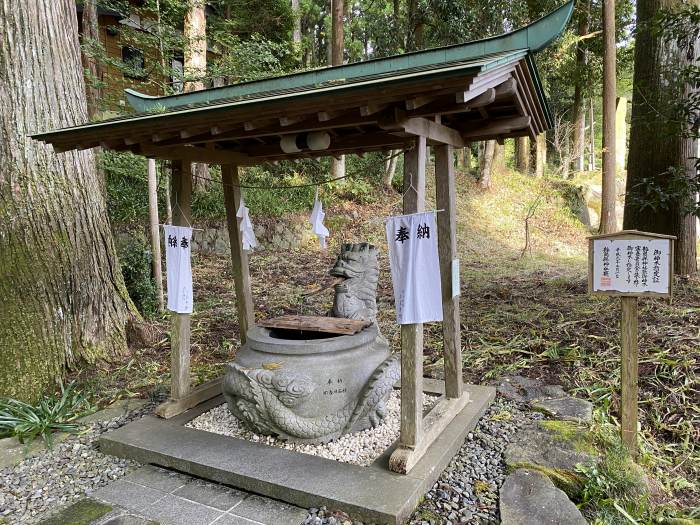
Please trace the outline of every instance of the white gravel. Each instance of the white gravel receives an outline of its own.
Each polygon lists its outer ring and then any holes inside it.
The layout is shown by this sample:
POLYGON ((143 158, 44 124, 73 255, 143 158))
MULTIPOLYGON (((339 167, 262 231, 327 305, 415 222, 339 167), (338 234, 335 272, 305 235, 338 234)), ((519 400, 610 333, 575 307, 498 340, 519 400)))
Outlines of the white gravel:
MULTIPOLYGON (((229 412, 226 404, 220 405, 190 421, 186 426, 209 432, 243 439, 334 460, 345 463, 368 466, 381 455, 399 437, 400 417, 400 394, 394 390, 387 404, 387 412, 383 424, 375 428, 345 435, 332 442, 316 445, 291 443, 269 436, 257 434, 248 429, 244 424, 229 412)), ((423 394, 423 406, 428 409, 437 401, 437 397, 423 394)))

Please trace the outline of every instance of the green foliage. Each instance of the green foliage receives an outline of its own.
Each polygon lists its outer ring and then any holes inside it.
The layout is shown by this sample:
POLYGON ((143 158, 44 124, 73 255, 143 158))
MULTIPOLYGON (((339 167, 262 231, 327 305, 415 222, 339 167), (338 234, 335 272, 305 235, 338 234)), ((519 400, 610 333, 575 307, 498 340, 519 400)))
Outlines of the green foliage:
POLYGON ((129 224, 141 222, 148 218, 148 197, 147 164, 144 157, 125 152, 123 153, 106 150, 101 153, 100 164, 105 176, 107 199, 107 205, 110 221, 114 224, 129 224))
POLYGON ((150 247, 142 233, 132 232, 117 246, 119 259, 124 280, 129 295, 140 313, 146 317, 152 317, 156 314, 158 304, 157 293, 154 280, 152 276, 152 255, 150 247))
POLYGON ((90 405, 85 395, 72 382, 66 387, 61 386, 61 393, 45 396, 35 405, 11 398, 0 398, 0 437, 14 436, 23 444, 29 446, 35 438, 41 437, 49 448, 53 445, 52 433, 57 432, 77 433, 80 426, 74 421, 92 411, 90 405))

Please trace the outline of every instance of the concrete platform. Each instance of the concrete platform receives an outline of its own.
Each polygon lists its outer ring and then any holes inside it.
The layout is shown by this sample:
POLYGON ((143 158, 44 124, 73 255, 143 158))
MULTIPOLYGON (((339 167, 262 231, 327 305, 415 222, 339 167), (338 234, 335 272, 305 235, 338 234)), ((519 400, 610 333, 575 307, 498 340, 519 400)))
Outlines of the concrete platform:
MULTIPOLYGON (((416 466, 406 476, 388 471, 388 461, 393 445, 369 467, 357 466, 185 427, 184 424, 204 412, 224 402, 221 395, 168 421, 150 415, 104 435, 99 442, 102 452, 172 469, 236 488, 270 497, 304 508, 326 506, 332 510, 341 510, 358 519, 379 524, 398 525, 408 518, 420 499, 430 488, 463 443, 467 433, 472 430, 495 397, 495 388, 473 385, 464 385, 471 400, 432 445, 416 466)), ((442 382, 425 379, 424 391, 428 393, 444 394, 442 382)))

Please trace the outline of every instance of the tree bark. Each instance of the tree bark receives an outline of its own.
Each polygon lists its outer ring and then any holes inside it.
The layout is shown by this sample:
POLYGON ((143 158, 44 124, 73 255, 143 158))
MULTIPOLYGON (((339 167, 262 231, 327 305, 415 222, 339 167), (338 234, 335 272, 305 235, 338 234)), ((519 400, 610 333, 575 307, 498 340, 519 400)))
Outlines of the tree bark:
MULTIPOLYGON (((587 66, 587 51, 583 40, 579 40, 577 44, 576 55, 576 73, 574 91, 574 98, 572 112, 572 121, 574 128, 572 159, 574 171, 584 171, 585 149, 585 122, 584 97, 583 72, 587 66)), ((579 8, 578 25, 577 31, 579 38, 588 34, 590 23, 590 0, 586 0, 578 4, 579 8)))
MULTIPOLYGON (((331 0, 332 10, 332 28, 331 65, 335 66, 343 64, 344 56, 344 29, 343 25, 344 5, 343 0, 331 0)), ((331 165, 331 179, 339 179, 345 177, 345 157, 344 155, 337 159, 333 158, 331 165)))
POLYGON ((489 140, 484 142, 483 152, 480 159, 479 179, 479 183, 482 188, 487 189, 491 189, 491 183, 493 168, 495 148, 496 148, 496 140, 489 140))
POLYGON ((96 173, 94 152, 89 150, 55 154, 52 148, 28 137, 30 133, 76 125, 87 120, 84 77, 81 67, 75 4, 72 0, 38 0, 21 4, 0 2, 0 35, 12 35, 12 38, 0 38, 0 57, 12 57, 12 61, 0 59, 0 122, 2 138, 0 142, 0 251, 3 261, 0 271, 0 394, 25 399, 34 399, 62 378, 67 368, 82 360, 92 362, 127 352, 125 326, 134 311, 125 288, 113 242, 104 199, 96 173))
POLYGON ((535 144, 535 176, 540 178, 544 177, 545 173, 547 150, 546 134, 542 133, 537 136, 535 144))
POLYGON ((300 46, 301 42, 301 14, 299 6, 299 0, 291 0, 291 5, 292 11, 294 18, 294 25, 292 42, 297 46, 300 46))
POLYGON ((604 234, 617 232, 616 209, 616 143, 615 139, 616 115, 616 49, 615 26, 615 0, 603 0, 603 38, 604 42, 603 87, 603 131, 601 211, 599 233, 604 234))
POLYGON ((595 142, 595 121, 594 104, 594 100, 591 96, 589 107, 589 121, 590 125, 589 130, 589 154, 588 171, 595 171, 596 167, 595 142))
POLYGON ((97 8, 95 0, 85 0, 83 3, 82 26, 83 49, 82 50, 82 61, 88 77, 88 82, 86 86, 87 105, 88 117, 91 119, 97 114, 100 108, 101 92, 99 82, 101 82, 102 73, 100 65, 89 50, 92 47, 100 45, 97 8), (88 53, 84 50, 88 47, 88 53))
POLYGON ((529 137, 519 137, 515 139, 515 155, 516 159, 515 166, 517 170, 525 174, 529 174, 530 164, 530 152, 529 137))
POLYGON ((616 169, 621 171, 625 169, 626 165, 626 157, 627 143, 626 139, 627 131, 626 117, 627 113, 627 98, 618 96, 616 104, 615 125, 615 147, 616 169))
POLYGON ((669 70, 676 71, 691 60, 686 51, 651 31, 647 25, 661 8, 671 8, 682 5, 681 0, 638 0, 637 5, 638 30, 635 45, 633 94, 628 161, 627 194, 625 205, 624 228, 674 235, 678 237, 675 252, 675 272, 681 276, 697 272, 695 234, 696 220, 685 211, 691 195, 681 196, 671 188, 673 182, 672 170, 679 170, 682 177, 695 176, 694 165, 696 150, 696 141, 683 137, 677 125, 669 122, 667 111, 668 105, 684 95, 668 78, 669 70), (672 197, 666 206, 657 205, 653 208, 643 206, 646 192, 650 185, 672 197))
MULTIPOLYGON (((188 0, 188 7, 184 22, 184 35, 186 43, 184 53, 184 71, 186 80, 184 84, 184 93, 205 89, 204 80, 206 76, 207 60, 207 50, 206 27, 205 4, 204 0, 188 0)), ((204 163, 193 163, 192 168, 193 179, 195 190, 199 190, 208 187, 208 180, 209 172, 208 165, 204 163)))
POLYGON ((393 177, 394 179, 398 158, 399 150, 389 150, 387 158, 385 162, 385 172, 383 181, 383 185, 388 189, 392 189, 393 177))

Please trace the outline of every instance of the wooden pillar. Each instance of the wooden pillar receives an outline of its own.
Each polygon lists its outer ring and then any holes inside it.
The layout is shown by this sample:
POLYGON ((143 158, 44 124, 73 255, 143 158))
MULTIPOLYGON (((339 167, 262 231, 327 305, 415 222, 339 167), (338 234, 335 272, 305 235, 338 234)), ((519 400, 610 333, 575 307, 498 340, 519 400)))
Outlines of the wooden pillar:
MULTIPOLYGON (((173 313, 171 315, 172 322, 171 337, 171 398, 177 400, 186 396, 190 391, 190 314, 173 313)), ((191 163, 183 161, 176 160, 172 162, 171 194, 173 217, 173 224, 177 226, 191 226, 191 211, 192 177, 191 163)))
MULTIPOLYGON (((423 384, 423 325, 419 324, 401 325, 401 401, 400 444, 410 448, 416 448, 422 437, 423 431, 423 408, 422 404, 423 384)), ((415 147, 404 154, 404 184, 403 213, 408 214, 425 210, 426 137, 416 137, 415 147)))
MULTIPOLYGON (((460 327, 459 295, 453 294, 453 265, 458 265, 456 235, 456 194, 453 158, 453 147, 448 144, 435 147, 436 204, 438 209, 445 210, 437 214, 438 238, 438 247, 440 264, 443 314, 443 349, 446 397, 451 398, 459 398, 463 392, 460 327)), ((459 284, 458 279, 455 285, 459 284)))
POLYGON ((248 329, 254 325, 254 308, 251 289, 248 258, 246 253, 242 248, 242 243, 240 229, 240 220, 237 216, 241 199, 240 182, 237 165, 223 165, 221 166, 227 222, 230 244, 233 274, 236 294, 237 308, 241 338, 241 345, 245 343, 248 329))
POLYGON ((621 408, 621 428, 622 440, 633 456, 637 455, 638 398, 638 297, 621 297, 622 314, 621 323, 621 345, 622 357, 621 380, 622 399, 621 408))

